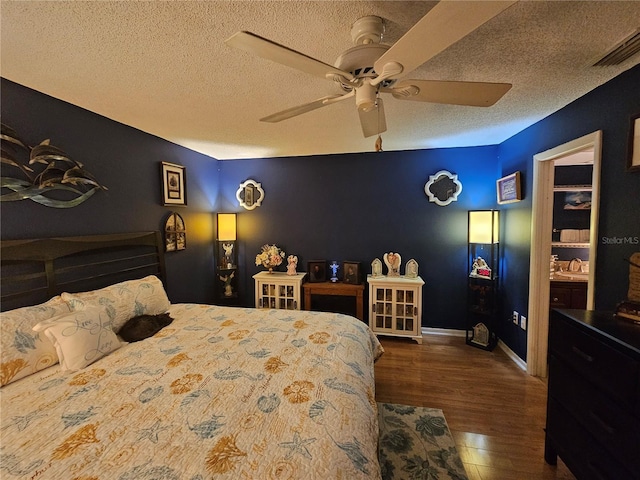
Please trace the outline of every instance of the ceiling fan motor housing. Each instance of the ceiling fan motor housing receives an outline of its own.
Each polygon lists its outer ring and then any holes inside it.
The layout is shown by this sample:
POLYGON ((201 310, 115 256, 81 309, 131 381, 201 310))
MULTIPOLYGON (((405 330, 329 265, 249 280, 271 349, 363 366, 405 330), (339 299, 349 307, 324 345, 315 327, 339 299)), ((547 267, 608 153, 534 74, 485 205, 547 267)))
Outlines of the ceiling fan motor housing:
POLYGON ((357 45, 375 43, 380 43, 382 39, 385 29, 384 22, 381 17, 371 15, 362 17, 355 21, 351 30, 351 35, 353 42, 357 45))
MULTIPOLYGON (((378 75, 373 66, 376 60, 388 50, 391 46, 383 44, 362 44, 351 48, 342 53, 337 59, 334 66, 339 69, 350 73, 357 78, 374 78, 378 75)), ((344 91, 350 91, 354 86, 350 84, 342 84, 344 91)))

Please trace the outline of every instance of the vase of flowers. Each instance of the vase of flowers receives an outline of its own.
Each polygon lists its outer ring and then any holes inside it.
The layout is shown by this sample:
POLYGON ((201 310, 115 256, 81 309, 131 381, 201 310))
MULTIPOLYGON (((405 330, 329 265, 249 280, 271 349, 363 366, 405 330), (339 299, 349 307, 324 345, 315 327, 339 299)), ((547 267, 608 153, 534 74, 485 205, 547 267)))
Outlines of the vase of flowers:
POLYGON ((273 273, 273 269, 281 264, 285 256, 285 252, 281 249, 275 245, 266 244, 262 246, 261 251, 256 257, 256 265, 261 265, 269 270, 269 273, 273 273))

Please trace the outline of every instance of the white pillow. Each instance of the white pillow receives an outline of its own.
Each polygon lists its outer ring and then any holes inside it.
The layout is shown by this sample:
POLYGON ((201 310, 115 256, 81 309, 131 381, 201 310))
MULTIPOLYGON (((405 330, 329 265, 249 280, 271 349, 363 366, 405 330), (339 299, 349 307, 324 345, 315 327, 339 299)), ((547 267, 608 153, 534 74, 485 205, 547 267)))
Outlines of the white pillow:
POLYGON ((67 302, 72 311, 81 310, 92 305, 101 305, 107 309, 107 314, 110 320, 113 331, 117 332, 129 319, 143 314, 154 315, 167 312, 170 304, 161 281, 155 276, 151 275, 142 279, 126 281, 93 291, 77 293, 62 293, 62 299, 67 302))
POLYGON ((45 335, 34 333, 32 329, 39 322, 70 312, 68 304, 62 300, 59 295, 42 304, 16 309, 0 313, 0 346, 1 350, 0 361, 0 386, 8 384, 44 369, 58 362, 56 351, 53 345, 45 335))
POLYGON ((100 306, 92 306, 82 310, 75 311, 39 323, 33 327, 34 331, 43 332, 55 347, 62 370, 76 370, 81 369, 119 348, 121 344, 113 330, 105 308, 100 306))

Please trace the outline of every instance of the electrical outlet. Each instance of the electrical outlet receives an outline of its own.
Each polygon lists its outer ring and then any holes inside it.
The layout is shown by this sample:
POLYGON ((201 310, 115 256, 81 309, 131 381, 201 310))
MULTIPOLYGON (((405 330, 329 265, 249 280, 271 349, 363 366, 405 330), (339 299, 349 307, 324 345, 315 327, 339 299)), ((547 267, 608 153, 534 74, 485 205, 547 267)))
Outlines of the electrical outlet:
POLYGON ((521 320, 520 325, 523 330, 526 330, 527 326, 527 318, 525 316, 521 316, 521 320))
POLYGON ((517 325, 518 324, 518 320, 519 314, 517 311, 513 311, 512 315, 512 319, 513 323, 517 325))

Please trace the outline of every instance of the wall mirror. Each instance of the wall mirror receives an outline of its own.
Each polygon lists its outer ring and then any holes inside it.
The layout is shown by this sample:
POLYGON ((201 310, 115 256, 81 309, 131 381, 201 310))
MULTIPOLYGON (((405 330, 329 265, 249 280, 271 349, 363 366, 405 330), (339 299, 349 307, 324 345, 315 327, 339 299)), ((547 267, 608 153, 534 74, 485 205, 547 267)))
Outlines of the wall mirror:
POLYGON ((440 206, 445 206, 456 200, 457 202, 457 198, 462 191, 462 185, 458 178, 457 174, 454 174, 446 170, 441 170, 434 174, 429 176, 429 180, 425 185, 425 191, 430 201, 440 206))
POLYGON ((241 183, 236 193, 236 197, 242 207, 248 210, 252 210, 261 205, 261 203, 264 198, 264 191, 261 187, 261 183, 260 183, 250 179, 242 183, 241 183))

